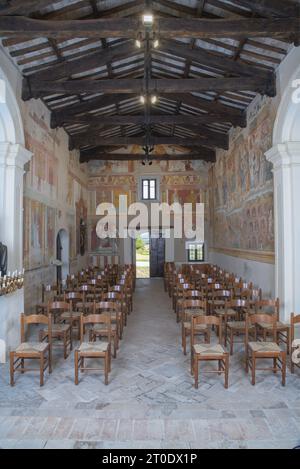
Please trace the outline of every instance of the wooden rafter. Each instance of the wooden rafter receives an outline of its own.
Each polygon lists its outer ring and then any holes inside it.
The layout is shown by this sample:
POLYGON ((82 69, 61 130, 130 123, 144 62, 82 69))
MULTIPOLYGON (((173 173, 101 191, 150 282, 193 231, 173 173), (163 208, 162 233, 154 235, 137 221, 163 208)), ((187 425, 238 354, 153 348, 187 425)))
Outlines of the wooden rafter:
MULTIPOLYGON (((206 38, 217 37, 267 37, 281 38, 291 34, 299 35, 299 16, 284 18, 271 18, 227 19, 179 18, 157 18, 153 25, 153 31, 161 37, 169 38, 184 37, 206 38)), ((144 31, 144 26, 141 20, 137 18, 126 18, 116 19, 112 18, 84 20, 55 21, 34 19, 20 16, 0 16, 0 36, 19 36, 23 38, 49 37, 60 38, 80 37, 136 38, 138 33, 144 31)))

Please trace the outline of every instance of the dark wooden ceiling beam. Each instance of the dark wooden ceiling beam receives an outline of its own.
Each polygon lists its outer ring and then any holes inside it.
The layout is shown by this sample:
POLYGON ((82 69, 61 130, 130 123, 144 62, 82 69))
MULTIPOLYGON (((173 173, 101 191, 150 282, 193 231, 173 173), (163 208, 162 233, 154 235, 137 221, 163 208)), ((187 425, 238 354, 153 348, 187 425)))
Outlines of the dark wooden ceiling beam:
MULTIPOLYGON (((145 122, 145 115, 128 115, 96 116, 89 114, 90 115, 74 116, 69 116, 65 117, 63 124, 76 124, 89 125, 91 127, 101 128, 101 126, 114 126, 120 125, 120 126, 132 124, 135 125, 143 125, 145 122)), ((213 115, 203 113, 202 115, 186 115, 182 114, 172 115, 150 115, 150 124, 163 124, 191 126, 196 126, 200 124, 218 123, 218 119, 213 115)))
MULTIPOLYGON (((161 37, 169 38, 180 37, 193 37, 197 38, 226 37, 273 37, 278 38, 293 34, 299 35, 299 16, 284 18, 213 19, 193 18, 189 19, 181 18, 155 18, 152 30, 161 37)), ((106 18, 86 20, 53 21, 32 19, 21 16, 0 16, 0 36, 19 36, 25 38, 53 37, 57 39, 62 38, 85 37, 116 38, 135 38, 139 32, 143 32, 145 28, 140 18, 106 18)))
MULTIPOLYGON (((85 114, 87 113, 94 112, 102 108, 107 107, 125 99, 132 98, 132 95, 114 95, 104 95, 72 105, 51 113, 51 128, 55 128, 61 126, 65 123, 70 123, 73 117, 76 124, 76 120, 84 117, 88 119, 93 118, 93 114, 85 114)), ((230 123, 234 126, 239 126, 245 128, 247 125, 246 113, 238 109, 210 101, 200 97, 197 97, 191 94, 184 94, 180 96, 182 103, 193 108, 205 111, 213 118, 217 121, 222 121, 230 123)), ((166 96, 172 100, 177 101, 178 95, 174 94, 170 94, 166 96)), ((195 116, 195 120, 199 117, 195 116)))
MULTIPOLYGON (((238 78, 227 77, 209 78, 171 79, 149 79, 149 93, 162 93, 166 94, 171 93, 206 92, 210 91, 214 92, 231 91, 251 91, 273 97, 276 95, 276 81, 273 73, 268 80, 258 76, 238 78)), ((144 79, 124 79, 94 80, 86 79, 70 80, 59 82, 33 80, 28 77, 23 80, 23 89, 22 96, 23 100, 27 100, 31 98, 39 98, 55 94, 79 94, 83 93, 128 94, 144 94, 144 79)))
MULTIPOLYGON (((142 161, 146 158, 144 154, 115 154, 103 153, 97 149, 95 152, 80 152, 80 163, 85 163, 91 161, 101 161, 105 160, 110 161, 142 161)), ((167 154, 153 155, 150 159, 153 161, 176 161, 197 160, 201 160, 209 162, 216 162, 216 155, 214 151, 204 148, 202 151, 200 148, 198 153, 177 154, 171 155, 167 154)))
MULTIPOLYGON (((99 146, 106 145, 104 146, 126 145, 124 146, 135 145, 145 146, 146 142, 145 136, 116 137, 106 138, 98 134, 89 134, 87 133, 83 135, 73 136, 70 138, 69 145, 70 150, 77 149, 88 146, 99 146)), ((227 135, 215 133, 218 135, 213 139, 200 136, 183 138, 179 137, 161 136, 157 137, 157 136, 151 138, 151 145, 180 145, 185 147, 196 146, 220 147, 221 148, 228 149, 228 140, 226 139, 227 135), (218 139, 222 140, 219 144, 218 139)))

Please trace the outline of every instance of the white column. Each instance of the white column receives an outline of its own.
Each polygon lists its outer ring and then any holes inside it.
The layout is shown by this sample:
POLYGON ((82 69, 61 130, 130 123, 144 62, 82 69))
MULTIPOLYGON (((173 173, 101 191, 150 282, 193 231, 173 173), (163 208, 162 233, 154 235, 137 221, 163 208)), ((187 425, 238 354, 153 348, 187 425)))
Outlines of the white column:
POLYGON ((300 312, 300 247, 299 243, 300 239, 300 142, 289 142, 276 145, 266 153, 267 159, 273 163, 274 182, 275 234, 276 276, 276 294, 279 298, 281 302, 281 319, 285 321, 289 320, 291 312, 300 312))
POLYGON ((17 144, 0 143, 0 180, 3 185, 0 191, 0 211, 1 223, 0 234, 2 243, 8 246, 8 271, 20 270, 23 265, 23 186, 24 166, 31 158, 32 154, 21 145, 17 144))

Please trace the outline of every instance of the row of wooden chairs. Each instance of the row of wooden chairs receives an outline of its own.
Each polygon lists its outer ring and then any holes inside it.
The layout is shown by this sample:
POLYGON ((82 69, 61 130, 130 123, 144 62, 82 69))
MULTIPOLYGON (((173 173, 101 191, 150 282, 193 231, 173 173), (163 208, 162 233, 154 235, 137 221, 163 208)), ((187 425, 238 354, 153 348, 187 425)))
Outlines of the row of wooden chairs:
POLYGON ((25 367, 25 359, 38 359, 40 364, 39 370, 40 374, 40 385, 44 385, 44 373, 47 368, 52 373, 52 358, 53 340, 57 339, 57 343, 62 343, 64 350, 64 358, 68 357, 73 347, 72 333, 74 325, 78 327, 78 337, 81 345, 75 350, 75 384, 78 384, 78 371, 90 370, 85 365, 85 358, 100 358, 104 359, 105 384, 108 384, 108 375, 111 369, 111 357, 113 345, 113 356, 116 357, 123 328, 127 321, 127 316, 132 310, 132 298, 135 285, 134 280, 134 270, 127 266, 121 272, 119 268, 118 280, 120 284, 120 292, 116 291, 106 292, 107 298, 103 298, 103 301, 83 302, 83 296, 77 292, 65 293, 63 300, 48 302, 46 309, 44 305, 39 305, 36 314, 29 315, 21 314, 21 344, 15 351, 10 352, 10 380, 12 387, 15 381, 14 375, 17 370, 22 373, 33 369, 25 367), (31 325, 40 325, 44 326, 39 331, 39 342, 26 342, 26 326, 29 330, 31 325), (123 288, 126 292, 130 290, 130 294, 124 302, 123 288), (88 332, 88 342, 84 339, 88 332), (100 340, 105 337, 105 342, 100 340))
MULTIPOLYGON (((187 354, 187 338, 190 337, 191 343, 191 368, 194 374, 195 362, 200 360, 199 356, 209 359, 212 353, 206 354, 205 349, 213 348, 215 358, 220 356, 216 351, 222 352, 217 372, 225 371, 225 386, 228 386, 228 362, 227 354, 233 354, 236 339, 243 337, 242 341, 245 345, 247 369, 252 368, 252 383, 255 384, 256 358, 273 358, 273 371, 277 372, 280 368, 282 372, 282 383, 285 384, 286 366, 286 356, 289 352, 294 339, 295 327, 298 323, 298 316, 291 315, 291 326, 280 322, 279 317, 280 306, 279 299, 271 300, 262 298, 261 290, 253 287, 252 282, 247 282, 214 266, 206 266, 206 273, 202 270, 192 272, 186 267, 177 271, 174 264, 165 265, 164 278, 165 290, 172 299, 174 311, 178 322, 181 321, 182 327, 182 345, 184 354, 187 354), (217 331, 219 342, 218 346, 210 345, 211 331, 214 327, 217 331), (196 345, 195 340, 197 336, 204 336, 204 343, 196 345), (278 345, 284 343, 287 351, 282 351, 278 345), (249 342, 248 337, 253 336, 253 341, 249 342), (223 348, 229 346, 229 353, 223 348), (266 341, 270 336, 273 342, 266 341), (251 342, 251 346, 246 345, 251 342), (195 354, 196 349, 199 353, 195 354), (224 330, 224 339, 222 336, 224 330), (252 345, 256 343, 260 345, 252 345)), ((195 386, 198 381, 198 371, 196 371, 195 386)), ((291 360, 291 369, 296 367, 291 360)))

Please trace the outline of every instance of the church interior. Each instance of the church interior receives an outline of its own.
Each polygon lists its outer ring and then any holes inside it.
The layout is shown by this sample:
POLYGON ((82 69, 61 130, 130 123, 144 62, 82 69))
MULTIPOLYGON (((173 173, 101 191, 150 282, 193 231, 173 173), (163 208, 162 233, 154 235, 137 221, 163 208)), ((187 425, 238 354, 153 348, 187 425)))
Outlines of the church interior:
POLYGON ((9 449, 291 449, 300 445, 300 245, 300 219, 298 211, 300 193, 300 0, 0 0, 0 448, 9 449), (197 207, 203 207, 204 237, 175 236, 176 216, 161 216, 155 228, 149 215, 144 223, 133 219, 139 203, 150 213, 155 204, 171 207, 189 204, 194 228, 197 207), (136 237, 99 236, 100 205, 114 207, 115 214, 122 216, 124 195, 129 209, 125 228, 136 227, 136 237))

